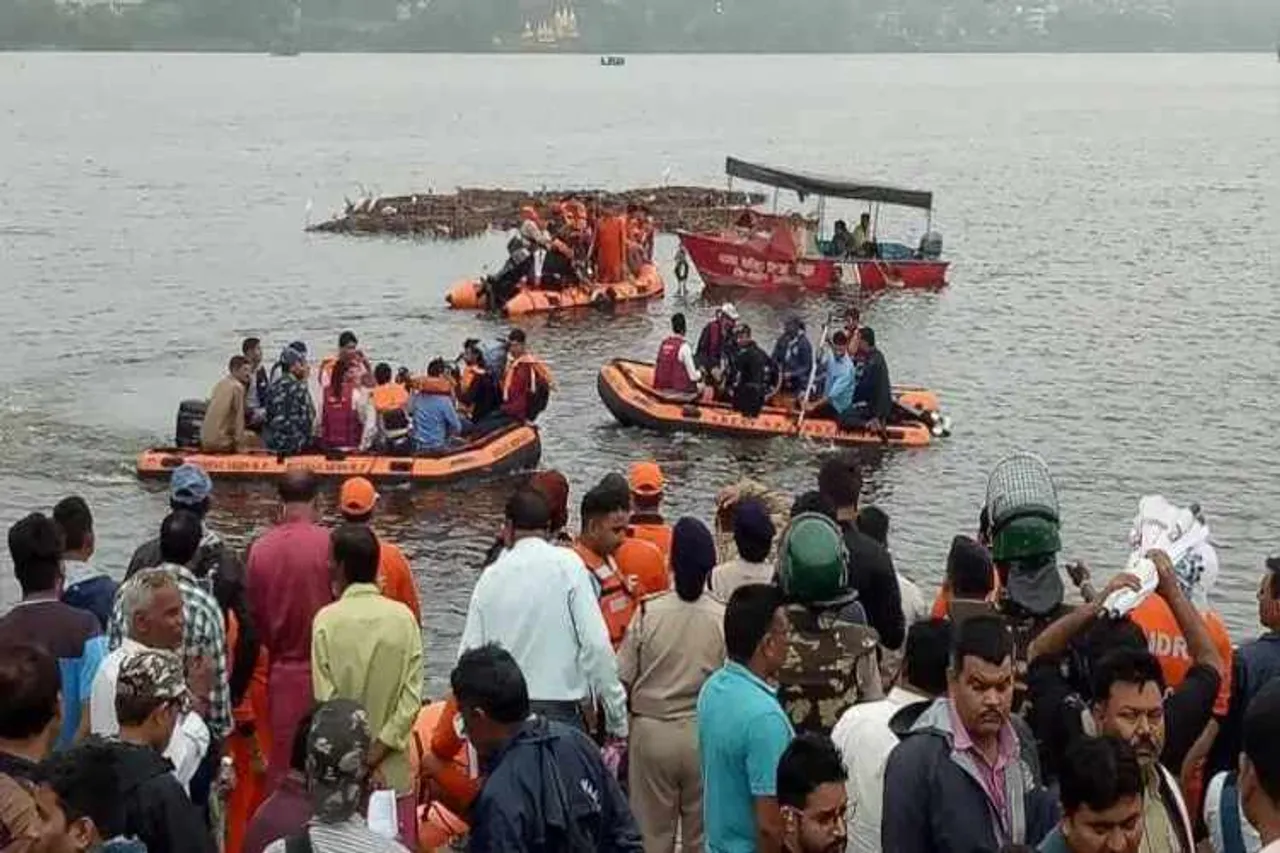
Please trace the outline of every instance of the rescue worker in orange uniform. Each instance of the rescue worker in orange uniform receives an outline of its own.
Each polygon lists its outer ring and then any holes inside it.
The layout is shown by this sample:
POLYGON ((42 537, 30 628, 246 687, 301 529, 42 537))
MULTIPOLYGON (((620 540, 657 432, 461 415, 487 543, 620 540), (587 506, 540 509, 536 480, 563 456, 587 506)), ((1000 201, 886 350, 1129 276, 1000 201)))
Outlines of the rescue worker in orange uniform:
MULTIPOLYGON (((266 650, 259 648, 248 684, 239 703, 233 709, 234 729, 228 737, 226 749, 233 762, 235 781, 225 800, 225 853, 241 853, 248 823, 267 796, 266 771, 266 758, 270 753, 270 730, 268 714, 268 660, 266 650)), ((238 648, 242 632, 239 620, 234 610, 227 609, 224 614, 228 650, 238 648)), ((233 681, 239 681, 240 673, 232 672, 233 681)), ((229 659, 227 669, 231 671, 235 662, 229 659)))
POLYGON ((393 382, 391 366, 386 363, 379 363, 374 369, 375 386, 371 391, 371 398, 377 420, 376 445, 386 452, 398 455, 409 455, 412 451, 411 431, 407 407, 410 391, 400 382, 393 382))
POLYGON ((627 529, 628 537, 649 541, 659 548, 665 558, 669 558, 672 539, 672 530, 661 515, 660 509, 666 479, 657 463, 650 461, 636 462, 630 467, 628 479, 631 502, 631 513, 627 529))
POLYGON ((596 278, 598 283, 605 284, 620 283, 626 279, 627 239, 627 217, 611 205, 605 208, 596 229, 596 278))
POLYGON ((617 487, 607 478, 586 494, 581 503, 581 532, 572 546, 593 578, 604 620, 615 651, 621 642, 637 605, 637 596, 616 563, 615 554, 626 538, 630 506, 629 496, 625 490, 617 487))
POLYGON ((615 561, 619 571, 630 586, 635 596, 639 600, 667 591, 671 585, 671 579, 668 567, 668 557, 653 543, 645 539, 627 537, 615 553, 615 561))
MULTIPOLYGON (((380 548, 376 579, 379 590, 383 596, 404 604, 412 613, 416 621, 421 623, 421 611, 419 599, 409 564, 400 547, 374 534, 380 548)), ((372 527, 372 518, 380 497, 371 482, 363 477, 352 477, 343 482, 339 495, 339 510, 345 522, 372 527)))

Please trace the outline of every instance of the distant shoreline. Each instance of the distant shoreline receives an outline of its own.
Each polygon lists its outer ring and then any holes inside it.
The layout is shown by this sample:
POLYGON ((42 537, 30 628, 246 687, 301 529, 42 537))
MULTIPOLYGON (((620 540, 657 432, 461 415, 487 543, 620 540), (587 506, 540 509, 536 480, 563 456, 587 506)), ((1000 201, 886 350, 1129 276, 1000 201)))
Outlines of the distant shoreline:
MULTIPOLYGON (((1275 45, 1214 47, 1159 47, 1103 48, 1069 47, 1052 49, 982 45, 969 47, 961 46, 931 49, 908 49, 896 48, 838 51, 808 50, 773 50, 767 51, 704 49, 694 50, 625 49, 615 48, 560 50, 536 49, 449 50, 432 48, 417 49, 366 47, 306 47, 291 55, 281 54, 282 59, 304 54, 361 55, 419 55, 569 57, 598 57, 602 55, 643 56, 889 56, 1005 55, 1042 56, 1065 55, 1226 55, 1263 54, 1275 56, 1275 45)), ((171 44, 131 46, 53 44, 0 46, 0 53, 121 53, 258 55, 272 53, 268 48, 248 45, 197 45, 175 41, 171 44)))

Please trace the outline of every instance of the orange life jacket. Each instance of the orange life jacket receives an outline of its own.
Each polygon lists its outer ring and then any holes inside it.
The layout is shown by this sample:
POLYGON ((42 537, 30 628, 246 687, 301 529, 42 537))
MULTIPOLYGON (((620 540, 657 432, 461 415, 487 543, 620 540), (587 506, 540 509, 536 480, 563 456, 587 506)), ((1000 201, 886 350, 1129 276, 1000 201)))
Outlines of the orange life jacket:
POLYGON ((404 409, 408 402, 408 392, 400 383, 391 382, 374 387, 371 393, 372 401, 377 412, 382 413, 399 409, 404 409))
POLYGON ((671 584, 667 556, 658 545, 644 538, 634 537, 624 541, 615 554, 618 570, 634 591, 637 598, 642 598, 669 590, 671 584))
POLYGON ((637 606, 638 597, 612 557, 603 558, 576 540, 572 546, 599 584, 599 603, 609 634, 610 640, 615 649, 620 645, 637 606))

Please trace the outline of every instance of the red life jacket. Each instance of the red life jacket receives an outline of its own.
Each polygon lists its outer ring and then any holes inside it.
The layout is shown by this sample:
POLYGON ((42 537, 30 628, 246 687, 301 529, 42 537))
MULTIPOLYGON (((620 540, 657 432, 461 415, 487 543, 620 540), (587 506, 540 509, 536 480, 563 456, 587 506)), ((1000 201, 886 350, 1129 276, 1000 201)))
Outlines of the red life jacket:
POLYGON ((335 399, 330 388, 324 392, 321 425, 321 439, 324 446, 330 449, 353 448, 360 446, 363 430, 359 417, 353 406, 354 384, 346 382, 339 397, 335 399))
POLYGON ((672 335, 664 340, 660 346, 657 356, 654 371, 654 386, 656 390, 665 390, 681 392, 693 392, 697 386, 690 379, 686 369, 679 357, 680 351, 685 342, 682 336, 672 335))

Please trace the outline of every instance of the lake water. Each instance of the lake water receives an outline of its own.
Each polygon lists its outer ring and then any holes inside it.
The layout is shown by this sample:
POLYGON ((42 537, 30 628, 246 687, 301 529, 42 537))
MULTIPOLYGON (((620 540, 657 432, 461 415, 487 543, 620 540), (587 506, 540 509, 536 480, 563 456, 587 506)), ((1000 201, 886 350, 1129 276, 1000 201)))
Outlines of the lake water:
MULTIPOLYGON (((1128 524, 1144 492, 1204 505, 1224 564, 1216 599, 1239 638, 1253 631, 1252 593, 1263 556, 1277 547, 1280 454, 1272 428, 1280 362, 1277 247, 1280 236, 1280 69, 1271 56, 1097 56, 635 57, 623 68, 600 68, 596 57, 103 55, 0 54, 0 330, 8 355, 0 363, 0 521, 5 525, 70 493, 84 494, 97 514, 100 564, 119 573, 136 543, 154 532, 167 507, 164 491, 133 479, 137 451, 170 440, 177 400, 206 394, 245 335, 261 335, 272 350, 297 337, 326 352, 342 328, 354 328, 372 357, 421 368, 433 355, 454 356, 465 337, 502 334, 498 320, 447 312, 442 297, 450 282, 501 260, 502 236, 452 244, 305 235, 303 225, 361 194, 473 186, 721 184, 725 154, 934 190, 937 224, 954 264, 949 288, 937 294, 891 294, 864 305, 897 381, 936 388, 955 423, 954 436, 923 451, 868 452, 865 497, 892 515, 891 545, 900 568, 932 588, 953 534, 973 530, 991 465, 1017 448, 1042 453, 1056 474, 1064 507, 1066 555, 1087 559, 1104 576, 1125 559, 1128 524)), ((714 491, 746 474, 792 493, 811 487, 823 447, 658 435, 618 428, 595 395, 595 370, 612 355, 651 357, 677 309, 699 326, 712 312, 696 285, 637 311, 525 322, 534 349, 551 363, 563 387, 543 421, 544 465, 565 471, 576 491, 644 456, 661 461, 670 481, 670 514, 708 517, 714 491)), ((426 609, 429 667, 435 688, 450 666, 479 556, 498 522, 511 483, 388 494, 379 526, 411 556, 426 609)), ((219 486, 213 524, 239 542, 272 520, 270 487, 219 486)), ((768 345, 789 307, 740 302, 741 311, 768 345)), ((812 297, 797 305, 815 330, 838 301, 812 297)), ((884 220, 881 234, 915 239, 923 223, 907 216, 884 220)), ((668 275, 675 242, 665 237, 657 249, 668 275)), ((15 589, 5 555, 0 569, 7 599, 15 589)))

